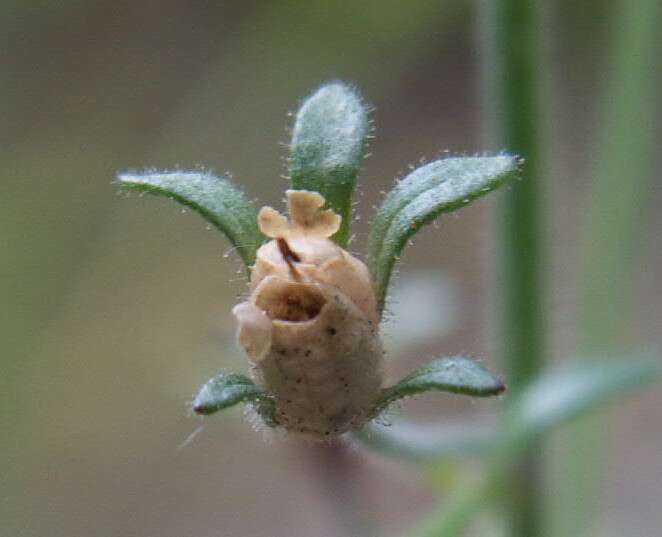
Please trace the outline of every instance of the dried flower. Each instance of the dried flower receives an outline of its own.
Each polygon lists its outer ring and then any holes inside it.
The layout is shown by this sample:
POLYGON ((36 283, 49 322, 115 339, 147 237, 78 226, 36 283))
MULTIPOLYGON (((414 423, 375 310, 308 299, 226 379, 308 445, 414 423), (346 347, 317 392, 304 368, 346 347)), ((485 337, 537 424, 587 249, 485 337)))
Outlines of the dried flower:
POLYGON ((368 246, 367 266, 346 251, 352 195, 369 130, 365 105, 352 89, 339 82, 325 85, 304 102, 297 115, 291 147, 290 172, 294 190, 287 191, 289 219, 267 206, 259 211, 231 181, 200 172, 174 172, 120 175, 120 180, 126 189, 168 196, 196 210, 232 242, 250 273, 250 298, 232 310, 239 323, 238 339, 251 361, 251 378, 235 373, 221 373, 203 385, 192 406, 198 414, 210 414, 241 402, 253 406, 266 425, 317 440, 327 439, 361 427, 398 399, 433 389, 476 396, 496 395, 506 389, 501 381, 476 362, 464 357, 440 358, 419 368, 396 384, 384 388, 379 327, 393 267, 412 235, 443 212, 451 212, 503 184, 517 170, 518 158, 509 156, 446 158, 428 163, 412 172, 391 191, 375 214, 368 246))
POLYGON ((251 272, 251 298, 232 309, 239 323, 238 340, 252 361, 251 375, 257 384, 274 396, 276 422, 289 431, 315 438, 331 437, 360 426, 372 417, 382 386, 382 350, 378 332, 378 316, 374 294, 367 267, 328 238, 339 230, 341 218, 331 210, 321 210, 325 203, 324 197, 314 192, 289 190, 287 196, 290 221, 269 207, 262 208, 258 218, 260 230, 272 239, 258 250, 256 262, 251 272))

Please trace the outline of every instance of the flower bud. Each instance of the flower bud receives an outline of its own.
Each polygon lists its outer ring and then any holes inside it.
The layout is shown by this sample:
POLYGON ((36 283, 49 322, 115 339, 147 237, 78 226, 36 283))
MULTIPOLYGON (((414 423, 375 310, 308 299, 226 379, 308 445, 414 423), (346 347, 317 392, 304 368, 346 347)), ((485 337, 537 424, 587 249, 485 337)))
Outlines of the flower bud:
POLYGON ((366 266, 329 239, 340 227, 341 218, 331 210, 321 210, 326 200, 316 192, 289 190, 287 194, 289 220, 270 207, 263 208, 257 217, 261 232, 273 239, 258 250, 256 262, 251 273, 250 298, 232 310, 239 323, 238 340, 252 362, 252 377, 274 398, 277 423, 287 430, 315 439, 330 438, 362 425, 371 418, 382 386, 382 349, 378 331, 378 315, 370 276, 366 266))

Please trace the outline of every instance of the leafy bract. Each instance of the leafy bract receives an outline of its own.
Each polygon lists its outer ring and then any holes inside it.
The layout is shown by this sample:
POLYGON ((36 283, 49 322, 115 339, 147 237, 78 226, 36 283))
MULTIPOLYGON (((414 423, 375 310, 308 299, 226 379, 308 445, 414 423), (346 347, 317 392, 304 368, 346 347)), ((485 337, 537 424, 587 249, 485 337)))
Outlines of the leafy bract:
POLYGON ((384 389, 377 405, 379 409, 384 409, 393 402, 399 399, 429 391, 441 391, 480 397, 499 395, 506 388, 503 382, 474 360, 460 356, 437 359, 417 369, 393 386, 384 389))
POLYGON ((335 82, 323 86, 305 101, 297 113, 291 142, 290 173, 292 184, 295 189, 317 191, 326 199, 327 205, 342 217, 342 225, 333 238, 342 246, 346 245, 349 234, 349 224, 351 216, 352 195, 362 158, 369 128, 368 123, 367 112, 359 96, 347 85, 339 82, 335 82))
POLYGON ((221 373, 207 381, 200 389, 192 404, 194 412, 201 415, 209 415, 221 410, 234 406, 240 403, 250 403, 266 425, 273 427, 277 425, 274 402, 271 396, 261 388, 254 384, 252 380, 244 375, 235 373, 221 373))
POLYGON ((265 392, 244 375, 233 373, 224 374, 222 373, 212 378, 201 387, 193 403, 193 410, 199 414, 208 415, 243 402, 254 402, 267 397, 265 392))
POLYGON ((226 179, 204 172, 193 172, 176 171, 172 172, 138 174, 126 173, 118 175, 122 187, 127 190, 150 193, 167 197, 193 209, 226 235, 247 267, 254 263, 257 249, 264 239, 257 226, 257 210, 252 202, 248 200, 242 191, 226 179))
POLYGON ((387 196, 375 216, 368 245, 368 263, 372 274, 380 312, 383 308, 392 270, 408 239, 422 227, 444 212, 450 212, 495 189, 513 176, 518 167, 518 158, 507 155, 486 157, 453 157, 432 162, 415 170, 396 185, 387 196))

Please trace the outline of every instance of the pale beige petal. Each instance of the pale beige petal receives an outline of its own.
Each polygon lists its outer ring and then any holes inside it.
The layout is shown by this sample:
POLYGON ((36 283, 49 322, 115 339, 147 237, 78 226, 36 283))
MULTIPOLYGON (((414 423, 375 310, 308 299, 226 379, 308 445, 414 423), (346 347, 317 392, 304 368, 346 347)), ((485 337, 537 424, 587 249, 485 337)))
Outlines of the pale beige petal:
POLYGON ((272 323, 265 312, 250 302, 244 302, 235 306, 232 311, 238 322, 238 341, 240 345, 254 362, 259 362, 270 350, 272 339, 272 323))
POLYGON ((290 224, 285 216, 281 215, 278 211, 270 207, 263 207, 258 214, 258 225, 261 232, 271 238, 287 238, 290 233, 290 224))
POLYGON ((325 199, 317 192, 299 190, 286 190, 289 214, 292 228, 306 235, 321 237, 329 237, 337 232, 340 227, 342 218, 331 210, 321 210, 325 203, 325 199))
POLYGON ((342 218, 331 210, 321 210, 325 203, 324 199, 319 193, 301 190, 288 190, 286 192, 289 215, 289 220, 284 216, 271 207, 263 207, 258 214, 258 225, 263 234, 271 238, 282 238, 287 239, 306 236, 307 237, 327 238, 336 233, 340 227, 342 218))

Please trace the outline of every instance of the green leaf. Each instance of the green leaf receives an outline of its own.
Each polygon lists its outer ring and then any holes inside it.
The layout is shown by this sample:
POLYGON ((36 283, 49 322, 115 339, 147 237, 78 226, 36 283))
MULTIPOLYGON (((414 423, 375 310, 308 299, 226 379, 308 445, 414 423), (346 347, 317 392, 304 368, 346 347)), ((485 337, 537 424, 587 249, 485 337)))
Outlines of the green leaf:
POLYGON ((367 112, 359 96, 347 84, 335 82, 321 87, 303 103, 296 116, 291 144, 290 173, 293 188, 318 192, 326 199, 327 205, 342 217, 342 225, 333 238, 342 246, 346 245, 349 235, 349 226, 351 215, 352 196, 363 155, 369 129, 367 112))
POLYGON ((500 430, 500 437, 494 444, 494 450, 483 470, 481 479, 444 504, 443 509, 422 522, 419 527, 410 533, 410 537, 451 537, 462 535, 477 511, 484 507, 490 495, 506 480, 515 460, 533 441, 582 413, 594 409, 640 385, 656 381, 660 375, 660 367, 654 362, 629 361, 618 364, 608 363, 582 364, 544 373, 523 390, 512 404, 508 423, 500 430))
POLYGON ((546 372, 524 389, 514 400, 504 422, 498 429, 485 424, 470 427, 459 425, 455 426, 412 423, 403 419, 390 420, 390 425, 369 424, 363 429, 352 434, 354 438, 365 446, 384 455, 408 462, 427 462, 446 457, 483 454, 489 449, 493 466, 502 470, 535 440, 583 413, 599 407, 637 387, 657 380, 661 372, 659 366, 652 361, 634 361, 618 364, 601 363, 576 365, 546 372))
POLYGON ((193 403, 193 409, 197 414, 208 415, 243 402, 255 402, 268 397, 264 391, 253 383, 249 378, 241 374, 232 373, 226 374, 222 373, 208 380, 200 389, 193 403))
POLYGON ((432 162, 415 170, 397 184, 387 196, 375 216, 372 226, 368 249, 368 264, 372 274, 380 311, 383 309, 391 272, 407 241, 424 225, 430 222, 442 213, 457 209, 493 190, 515 175, 518 165, 518 158, 507 155, 489 157, 464 157, 448 158, 432 162))
POLYGON ((441 391, 480 397, 500 395, 506 388, 503 382, 478 363, 465 357, 449 357, 434 360, 428 364, 417 369, 395 385, 384 389, 377 405, 378 409, 383 409, 398 399, 429 391, 441 391))
POLYGON ((581 413, 598 406, 634 387, 656 380, 660 373, 659 367, 653 362, 632 361, 621 363, 606 363, 580 364, 545 373, 526 388, 513 404, 510 418, 514 436, 522 441, 541 435, 561 424, 573 419, 581 413))
POLYGON ((403 461, 419 463, 434 461, 447 457, 464 457, 481 454, 492 445, 496 436, 496 429, 494 425, 483 424, 426 424, 414 422, 405 419, 388 417, 388 424, 371 422, 358 431, 352 433, 352 437, 366 447, 383 455, 403 461))
POLYGON ((257 249, 265 239, 259 231, 257 225, 257 210, 252 202, 247 199, 243 192, 227 180, 205 172, 176 172, 134 174, 126 173, 117 175, 123 189, 132 191, 145 192, 167 197, 193 209, 226 235, 248 268, 254 263, 257 249))

